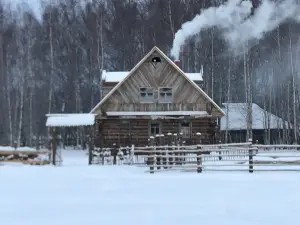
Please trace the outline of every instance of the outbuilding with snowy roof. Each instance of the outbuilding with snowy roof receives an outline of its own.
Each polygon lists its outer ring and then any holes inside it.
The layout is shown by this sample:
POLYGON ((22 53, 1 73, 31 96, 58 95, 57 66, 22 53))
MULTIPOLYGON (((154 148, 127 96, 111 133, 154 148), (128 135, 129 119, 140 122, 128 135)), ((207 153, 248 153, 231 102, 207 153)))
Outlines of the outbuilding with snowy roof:
MULTIPOLYGON (((278 143, 282 140, 283 134, 287 130, 292 128, 292 125, 285 121, 281 118, 269 112, 261 107, 255 103, 251 103, 251 120, 251 124, 249 127, 251 128, 253 135, 253 141, 261 144, 278 143)), ((220 127, 223 139, 229 142, 246 142, 247 125, 248 117, 248 103, 223 103, 222 108, 226 115, 221 118, 220 123, 220 127), (225 136, 227 134, 227 138, 225 136)))

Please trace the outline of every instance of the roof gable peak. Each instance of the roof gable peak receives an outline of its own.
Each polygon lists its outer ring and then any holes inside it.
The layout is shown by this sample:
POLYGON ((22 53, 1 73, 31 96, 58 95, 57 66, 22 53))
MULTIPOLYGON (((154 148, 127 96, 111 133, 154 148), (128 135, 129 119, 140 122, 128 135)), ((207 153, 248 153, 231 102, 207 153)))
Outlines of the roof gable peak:
POLYGON ((171 65, 187 80, 207 99, 212 105, 214 105, 222 115, 226 115, 225 114, 221 108, 201 89, 197 84, 190 79, 188 77, 178 65, 174 62, 156 46, 154 46, 149 52, 149 53, 144 56, 136 66, 132 69, 124 79, 120 82, 103 98, 91 111, 91 113, 94 113, 102 104, 106 102, 109 97, 129 78, 154 52, 156 52, 162 57, 171 65))

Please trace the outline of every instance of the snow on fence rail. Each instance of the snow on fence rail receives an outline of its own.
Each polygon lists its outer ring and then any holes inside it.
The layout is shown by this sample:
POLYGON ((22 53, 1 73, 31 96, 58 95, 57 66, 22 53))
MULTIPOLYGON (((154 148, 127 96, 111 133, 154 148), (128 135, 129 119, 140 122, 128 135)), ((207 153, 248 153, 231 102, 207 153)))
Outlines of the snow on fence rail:
POLYGON ((294 151, 299 151, 300 149, 300 145, 260 145, 257 144, 253 145, 253 147, 257 147, 260 152, 273 151, 279 152, 294 151))
POLYGON ((296 171, 300 170, 300 145, 254 145, 250 142, 245 143, 239 143, 208 145, 193 145, 189 146, 175 145, 138 147, 114 148, 99 149, 94 152, 94 162, 100 164, 113 164, 134 165, 144 167, 149 167, 149 172, 154 173, 154 172, 170 170, 191 171, 203 172, 204 171, 248 171, 251 173, 255 171, 296 171))

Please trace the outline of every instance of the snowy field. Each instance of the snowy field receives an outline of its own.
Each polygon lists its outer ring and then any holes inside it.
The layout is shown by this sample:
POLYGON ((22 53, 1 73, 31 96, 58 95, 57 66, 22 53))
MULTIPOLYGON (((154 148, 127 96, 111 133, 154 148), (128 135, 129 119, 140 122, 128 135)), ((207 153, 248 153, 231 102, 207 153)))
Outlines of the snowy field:
POLYGON ((146 168, 141 168, 125 166, 87 166, 87 155, 80 151, 64 151, 64 163, 62 167, 42 166, 28 166, 13 164, 0 166, 0 216, 1 224, 8 225, 128 225, 258 225, 299 225, 298 216, 300 197, 300 172, 260 172, 252 174, 245 172, 208 172, 200 174, 194 173, 170 172, 151 174, 145 173, 146 168))

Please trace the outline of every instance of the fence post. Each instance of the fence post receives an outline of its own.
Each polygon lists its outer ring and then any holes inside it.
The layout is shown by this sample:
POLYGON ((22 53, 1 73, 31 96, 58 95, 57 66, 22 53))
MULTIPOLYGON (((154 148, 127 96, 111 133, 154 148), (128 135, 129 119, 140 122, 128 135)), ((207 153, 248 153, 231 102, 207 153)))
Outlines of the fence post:
POLYGON ((168 135, 168 150, 170 151, 169 154, 170 158, 168 159, 169 163, 169 165, 173 165, 174 160, 173 159, 173 150, 172 137, 172 133, 171 133, 166 134, 168 135))
MULTIPOLYGON (((217 147, 220 149, 219 154, 219 160, 222 160, 222 157, 221 146, 217 147)), ((221 144, 221 141, 219 141, 219 144, 221 144)))
POLYGON ((150 174, 154 174, 154 156, 155 158, 154 153, 150 153, 150 157, 148 158, 148 162, 150 166, 150 174))
POLYGON ((156 146, 155 150, 155 154, 156 156, 154 160, 156 161, 157 169, 158 170, 160 170, 162 165, 162 157, 161 146, 156 146))
POLYGON ((197 146, 197 173, 202 173, 202 155, 201 148, 202 150, 201 146, 197 146))
MULTIPOLYGON (((154 162, 155 152, 153 151, 151 151, 150 155, 148 152, 148 156, 151 156, 149 157, 148 158, 148 162, 150 166, 150 174, 154 174, 154 162)), ((152 136, 150 136, 150 145, 152 146, 152 150, 155 150, 154 143, 154 137, 152 136)))
POLYGON ((166 160, 165 169, 169 169, 169 160, 168 147, 167 146, 163 147, 165 148, 165 155, 166 159, 165 157, 166 160))
POLYGON ((114 142, 112 151, 113 159, 113 165, 116 165, 117 163, 117 148, 115 143, 114 142))
POLYGON ((154 151, 153 164, 153 168, 154 170, 156 166, 156 170, 158 170, 158 166, 157 151, 157 147, 155 145, 153 146, 154 150, 153 153, 154 151))
POLYGON ((134 164, 134 148, 135 146, 136 145, 132 144, 130 154, 130 162, 131 160, 130 164, 134 164))
POLYGON ((180 160, 179 161, 178 144, 177 133, 175 133, 173 134, 174 138, 174 146, 173 151, 174 149, 174 156, 173 154, 174 158, 173 158, 174 160, 174 165, 178 165, 180 160))
POLYGON ((253 152, 252 143, 252 139, 249 139, 250 144, 249 145, 249 173, 253 173, 253 152))

